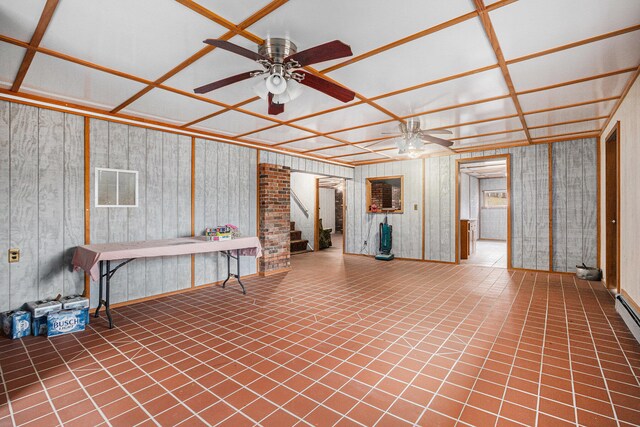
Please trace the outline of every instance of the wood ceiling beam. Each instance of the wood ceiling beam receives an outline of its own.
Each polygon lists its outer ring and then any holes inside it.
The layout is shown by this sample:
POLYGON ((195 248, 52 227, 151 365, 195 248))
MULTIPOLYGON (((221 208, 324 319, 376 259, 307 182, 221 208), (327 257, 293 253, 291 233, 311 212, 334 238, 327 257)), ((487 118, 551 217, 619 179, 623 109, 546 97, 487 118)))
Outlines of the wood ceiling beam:
POLYGON ((610 101, 620 99, 620 96, 615 96, 611 97, 601 98, 598 99, 585 101, 577 103, 567 104, 561 106, 551 107, 535 110, 531 110, 524 113, 526 115, 531 115, 540 113, 560 110, 588 105, 598 103, 610 101))
POLYGON ((517 96, 515 88, 512 80, 502 51, 499 43, 488 12, 484 4, 484 0, 474 0, 482 25, 496 56, 506 84, 509 90, 510 95, 522 124, 527 140, 531 143, 531 138, 523 112, 517 96))
POLYGON ((627 68, 609 72, 595 75, 578 79, 568 81, 546 86, 517 92, 517 95, 524 95, 536 92, 550 90, 566 86, 609 77, 613 76, 627 73, 635 71, 637 67, 630 67, 632 68, 627 68))
POLYGON ((607 118, 609 116, 598 116, 596 117, 592 117, 584 119, 571 120, 567 121, 552 123, 543 125, 533 126, 529 126, 530 131, 531 130, 544 128, 558 126, 585 122, 602 120, 607 118))
POLYGON ((36 51, 47 29, 59 2, 58 0, 47 0, 42 12, 39 20, 28 46, 11 88, 11 92, 18 92, 30 67, 30 66, 37 51, 36 51))

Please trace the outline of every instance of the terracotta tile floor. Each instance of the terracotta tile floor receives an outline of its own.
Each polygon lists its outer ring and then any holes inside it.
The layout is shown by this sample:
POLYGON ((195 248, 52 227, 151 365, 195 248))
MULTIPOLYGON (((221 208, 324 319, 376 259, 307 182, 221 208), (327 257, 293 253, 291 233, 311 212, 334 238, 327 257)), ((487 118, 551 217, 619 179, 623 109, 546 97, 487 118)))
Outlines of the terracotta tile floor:
POLYGON ((114 318, 117 328, 108 331, 103 320, 96 320, 87 332, 50 339, 35 337, 14 341, 0 338, 0 425, 54 426, 209 425, 245 426, 332 425, 523 426, 630 426, 640 424, 640 348, 615 313, 611 296, 597 283, 579 282, 568 276, 515 272, 493 268, 399 261, 388 263, 330 252, 296 256, 292 273, 268 278, 247 278, 248 296, 242 296, 235 285, 224 290, 216 287, 117 309, 114 318))

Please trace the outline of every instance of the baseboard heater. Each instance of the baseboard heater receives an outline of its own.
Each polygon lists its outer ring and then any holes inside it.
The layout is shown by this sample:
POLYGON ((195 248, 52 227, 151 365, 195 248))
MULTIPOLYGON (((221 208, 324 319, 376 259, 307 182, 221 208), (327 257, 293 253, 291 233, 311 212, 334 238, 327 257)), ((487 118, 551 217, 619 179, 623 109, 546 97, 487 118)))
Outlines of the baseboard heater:
POLYGON ((622 295, 616 295, 616 301, 615 306, 616 310, 621 316, 627 325, 633 335, 638 342, 640 342, 640 318, 638 313, 627 303, 622 295))

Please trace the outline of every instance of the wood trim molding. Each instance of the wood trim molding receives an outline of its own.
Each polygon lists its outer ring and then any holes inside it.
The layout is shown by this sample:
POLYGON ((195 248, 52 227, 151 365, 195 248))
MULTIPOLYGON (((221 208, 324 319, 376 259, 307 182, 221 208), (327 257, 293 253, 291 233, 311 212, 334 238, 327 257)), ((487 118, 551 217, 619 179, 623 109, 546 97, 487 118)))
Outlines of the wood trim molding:
POLYGON ((483 0, 474 0, 478 14, 491 45, 494 51, 504 78, 506 84, 509 90, 510 96, 514 104, 519 117, 521 121, 524 132, 529 143, 531 143, 531 139, 522 108, 519 102, 519 100, 504 57, 489 15, 484 4, 483 0))
MULTIPOLYGON (((91 175, 90 150, 90 120, 88 117, 84 117, 84 195, 84 244, 91 244, 91 238, 90 228, 91 210, 91 199, 90 201, 91 189, 90 181, 91 175)), ((83 295, 90 299, 90 277, 85 274, 84 277, 84 291, 83 295)))
POLYGON ((547 144, 548 150, 548 205, 549 227, 549 270, 553 271, 553 204, 553 163, 552 143, 547 144))
POLYGON ((640 74, 640 66, 638 66, 633 76, 630 78, 621 95, 618 99, 611 112, 607 120, 604 124, 600 133, 601 136, 604 131, 609 125, 611 121, 617 112, 620 106, 626 97, 628 93, 640 74))
POLYGON ((18 92, 22 84, 36 53, 36 49, 39 45, 48 27, 59 2, 59 0, 47 0, 42 12, 40 18, 18 71, 11 88, 11 92, 18 92))
MULTIPOLYGON (((196 196, 195 192, 196 186, 196 139, 193 135, 191 138, 191 204, 190 202, 191 207, 190 217, 191 225, 191 236, 195 238, 195 200, 196 196)), ((195 256, 193 253, 191 256, 191 287, 195 289, 195 256)))

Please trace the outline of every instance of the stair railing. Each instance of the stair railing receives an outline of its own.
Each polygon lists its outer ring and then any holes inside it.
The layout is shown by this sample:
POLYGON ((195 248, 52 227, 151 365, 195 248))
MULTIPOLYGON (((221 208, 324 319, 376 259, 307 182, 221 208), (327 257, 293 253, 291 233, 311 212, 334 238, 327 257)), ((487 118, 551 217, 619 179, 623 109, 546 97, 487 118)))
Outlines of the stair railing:
POLYGON ((302 211, 307 218, 309 217, 309 211, 293 189, 291 189, 290 193, 292 197, 296 203, 302 211))

